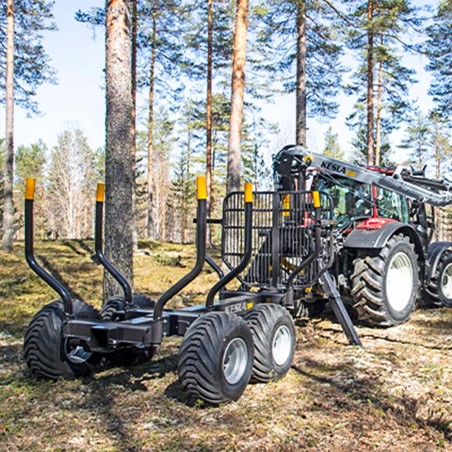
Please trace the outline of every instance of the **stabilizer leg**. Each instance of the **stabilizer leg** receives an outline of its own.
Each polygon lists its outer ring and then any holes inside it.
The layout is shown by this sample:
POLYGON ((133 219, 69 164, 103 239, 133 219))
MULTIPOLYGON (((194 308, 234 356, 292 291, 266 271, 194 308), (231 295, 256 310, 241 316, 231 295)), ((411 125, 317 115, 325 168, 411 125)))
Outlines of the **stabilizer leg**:
POLYGON ((340 324, 350 344, 357 346, 363 346, 348 313, 344 305, 341 297, 337 289, 331 276, 327 270, 320 278, 320 280, 325 291, 328 295, 330 302, 336 317, 340 324))

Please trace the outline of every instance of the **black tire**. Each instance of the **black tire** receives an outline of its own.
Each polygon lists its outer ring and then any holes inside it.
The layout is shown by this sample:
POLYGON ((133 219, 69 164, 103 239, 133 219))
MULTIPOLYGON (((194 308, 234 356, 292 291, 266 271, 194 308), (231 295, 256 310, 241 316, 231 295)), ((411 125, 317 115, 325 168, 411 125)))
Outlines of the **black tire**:
MULTIPOLYGON (((97 354, 89 352, 89 350, 81 344, 74 345, 70 339, 63 339, 62 334, 64 315, 63 302, 59 300, 46 305, 34 316, 26 330, 24 341, 24 355, 26 363, 32 375, 37 378, 53 379, 64 378, 74 378, 89 375, 92 371, 93 365, 97 363, 101 357, 97 354)), ((73 300, 74 317, 82 319, 101 321, 100 313, 91 306, 81 300, 73 300)))
POLYGON ((238 400, 243 393, 250 379, 253 363, 254 348, 252 334, 246 322, 240 317, 222 312, 212 312, 201 316, 190 326, 183 340, 178 357, 178 371, 182 385, 186 388, 188 395, 195 399, 200 399, 215 405, 222 403, 238 400))
POLYGON ((248 324, 253 335, 254 349, 254 360, 251 380, 255 382, 264 382, 277 381, 286 375, 290 368, 295 351, 296 339, 296 335, 294 323, 292 318, 288 311, 282 306, 273 304, 260 304, 246 314, 244 318, 248 324))
POLYGON ((451 290, 452 284, 452 251, 447 250, 442 255, 438 263, 435 273, 431 278, 425 290, 426 295, 430 305, 437 307, 452 307, 452 294, 451 290))
POLYGON ((417 258, 414 247, 407 236, 400 234, 392 237, 377 255, 359 258, 354 261, 354 272, 352 276, 352 295, 356 312, 359 320, 368 325, 386 327, 397 325, 407 321, 415 306, 419 283, 417 258))
MULTIPOLYGON (((125 348, 121 348, 106 355, 106 359, 115 365, 122 366, 126 366, 138 364, 148 361, 152 356, 152 348, 150 348, 132 346, 125 348)), ((101 309, 101 316, 104 321, 120 321, 124 320, 125 300, 123 296, 115 296, 108 300, 101 309)), ((140 294, 134 294, 132 298, 133 303, 140 308, 149 309, 154 308, 155 304, 151 299, 144 295, 140 294)))

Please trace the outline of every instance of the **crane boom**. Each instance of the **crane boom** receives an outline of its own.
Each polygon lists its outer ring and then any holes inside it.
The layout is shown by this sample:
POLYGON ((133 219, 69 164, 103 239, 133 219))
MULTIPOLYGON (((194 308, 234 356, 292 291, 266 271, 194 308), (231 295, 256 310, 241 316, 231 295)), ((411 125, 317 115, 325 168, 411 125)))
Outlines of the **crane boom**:
POLYGON ((372 185, 399 193, 414 200, 436 206, 447 206, 452 204, 452 184, 445 182, 412 175, 412 174, 401 166, 394 170, 381 171, 368 169, 316 153, 308 153, 303 147, 293 145, 285 147, 275 156, 273 166, 277 182, 283 186, 292 181, 309 167, 315 169, 320 173, 348 178, 359 182, 372 185))

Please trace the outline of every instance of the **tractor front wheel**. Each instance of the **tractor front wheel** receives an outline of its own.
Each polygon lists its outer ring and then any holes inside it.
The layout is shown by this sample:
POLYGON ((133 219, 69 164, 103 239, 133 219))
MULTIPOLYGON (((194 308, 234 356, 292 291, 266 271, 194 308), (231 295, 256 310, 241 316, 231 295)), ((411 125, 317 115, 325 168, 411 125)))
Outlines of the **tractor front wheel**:
POLYGON ((211 312, 201 316, 191 325, 186 334, 181 345, 178 358, 178 370, 181 382, 191 397, 202 400, 215 405, 222 403, 238 400, 243 393, 250 379, 253 363, 253 340, 251 332, 246 322, 240 317, 222 312, 211 312))
POLYGON ((295 342, 296 334, 293 319, 287 310, 283 306, 272 304, 259 304, 245 315, 244 319, 247 321, 253 335, 254 345, 254 361, 252 373, 252 381, 257 382, 267 382, 279 380, 286 375, 290 368, 293 358, 295 350, 295 342))
POLYGON ((439 307, 445 306, 450 308, 452 305, 452 251, 445 251, 439 261, 435 273, 430 280, 426 289, 426 294, 431 305, 439 307))
MULTIPOLYGON (((72 378, 89 375, 92 370, 93 365, 99 361, 100 356, 89 351, 85 344, 70 338, 63 338, 62 333, 64 317, 63 301, 59 300, 45 306, 34 316, 26 330, 24 341, 24 355, 27 366, 34 377, 47 379, 72 378)), ((75 318, 100 322, 101 318, 98 311, 83 301, 73 299, 73 311, 75 318)))
POLYGON ((352 276, 352 294, 354 301, 354 307, 360 320, 368 325, 386 327, 400 324, 407 321, 414 308, 419 284, 417 258, 413 246, 408 237, 400 234, 392 237, 377 255, 359 258, 354 261, 354 272, 352 276))

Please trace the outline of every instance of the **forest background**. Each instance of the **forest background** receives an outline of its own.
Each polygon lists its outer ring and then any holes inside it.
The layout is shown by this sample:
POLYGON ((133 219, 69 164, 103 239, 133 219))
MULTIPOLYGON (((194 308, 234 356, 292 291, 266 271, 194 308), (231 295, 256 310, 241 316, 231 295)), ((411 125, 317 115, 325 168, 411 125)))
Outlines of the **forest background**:
MULTIPOLYGON (((370 148, 381 156, 381 164, 411 164, 419 168, 429 163, 428 175, 441 178, 451 176, 451 27, 452 3, 392 0, 359 2, 354 0, 254 1, 249 4, 245 100, 241 153, 243 179, 253 182, 258 189, 271 187, 271 156, 285 144, 303 141, 311 150, 365 164, 370 148), (303 125, 295 108, 295 95, 300 78, 298 66, 300 11, 304 16, 306 31, 306 121, 303 125), (373 117, 369 125, 369 76, 372 87, 373 117), (369 60, 369 36, 373 38, 371 68, 369 60), (373 17, 369 20, 369 5, 373 6, 373 17)), ((136 150, 136 229, 138 237, 177 242, 191 241, 191 220, 194 208, 194 176, 205 172, 208 145, 211 157, 211 215, 218 215, 226 184, 231 95, 231 65, 237 6, 234 1, 143 0, 136 3, 136 150), (207 121, 206 87, 210 78, 212 87, 211 124, 207 121), (209 51, 212 59, 211 73, 208 67, 209 51)), ((74 2, 70 5, 42 0, 16 0, 16 40, 15 103, 17 107, 14 183, 15 206, 14 221, 15 238, 20 238, 23 222, 21 207, 24 177, 38 177, 36 232, 39 238, 84 238, 92 235, 94 185, 104 177, 104 123, 105 113, 104 58, 104 4, 98 1, 74 2)), ((0 12, 2 51, 0 56, 1 102, 5 102, 6 6, 0 12)), ((445 238, 449 234, 450 212, 442 215, 438 236, 445 238)), ((3 176, 0 181, 0 221, 3 221, 3 176)), ((0 157, 4 164, 4 140, 0 157)))

